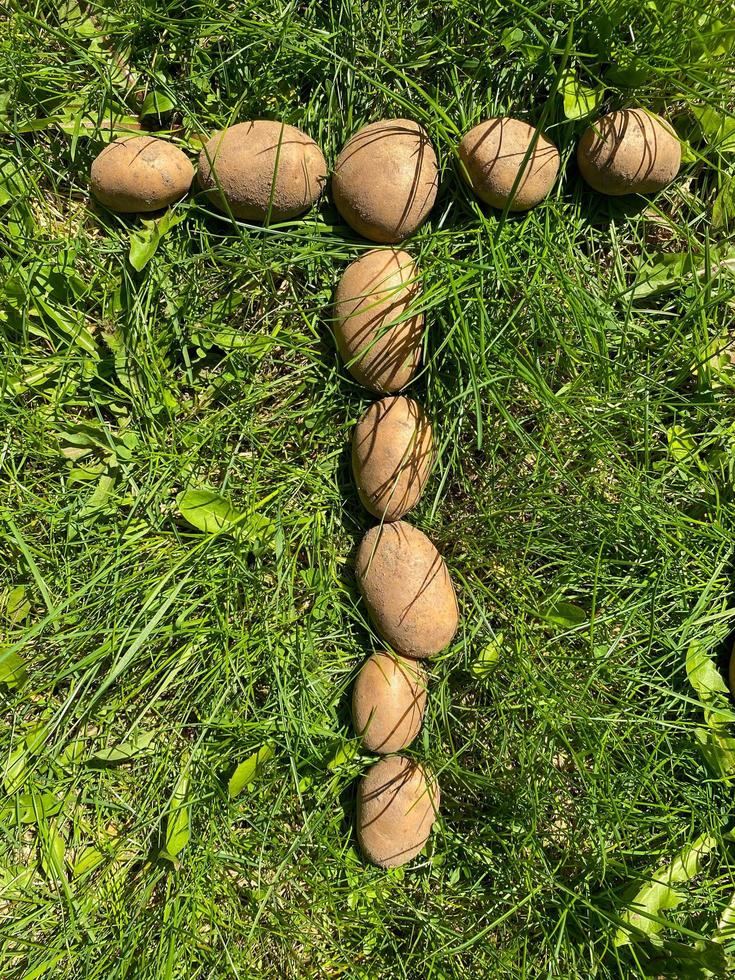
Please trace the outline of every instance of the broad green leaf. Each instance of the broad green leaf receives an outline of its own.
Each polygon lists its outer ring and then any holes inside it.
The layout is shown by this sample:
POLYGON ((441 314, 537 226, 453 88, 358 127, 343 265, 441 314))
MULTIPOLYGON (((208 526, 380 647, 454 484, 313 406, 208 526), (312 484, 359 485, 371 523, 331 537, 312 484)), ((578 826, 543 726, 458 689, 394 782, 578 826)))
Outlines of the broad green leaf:
POLYGON ((62 766, 74 765, 79 764, 84 761, 85 753, 85 741, 82 739, 75 739, 66 744, 59 757, 59 761, 62 766))
POLYGON ((115 474, 116 470, 113 468, 112 473, 106 472, 101 475, 93 492, 86 500, 79 513, 80 518, 87 517, 97 513, 105 508, 113 493, 117 478, 115 474))
POLYGON ((68 2, 61 3, 58 8, 58 14, 59 22, 66 28, 77 32, 90 40, 99 36, 99 29, 89 15, 88 11, 82 9, 79 3, 74 0, 68 0, 68 2))
POLYGON ((21 688, 27 679, 27 672, 24 661, 18 654, 12 651, 0 649, 0 685, 4 685, 11 690, 21 688))
POLYGON ((644 62, 637 58, 626 53, 617 59, 617 63, 612 65, 605 74, 605 82, 611 85, 622 88, 633 88, 638 87, 647 82, 652 73, 652 69, 644 62))
POLYGON ((705 139, 709 146, 723 154, 735 153, 735 120, 733 116, 718 112, 710 107, 692 107, 691 111, 697 120, 705 139))
POLYGON ((49 734, 49 726, 47 722, 43 721, 39 721, 30 726, 25 735, 25 743, 26 747, 31 754, 37 753, 43 749, 49 734))
POLYGON ((731 975, 732 962, 722 945, 710 940, 698 940, 690 945, 679 942, 671 938, 661 939, 657 937, 650 947, 650 954, 641 965, 644 971, 640 977, 679 980, 710 980, 714 977, 723 977, 731 975))
POLYGON ((717 230, 727 231, 735 227, 735 179, 731 176, 725 176, 712 210, 712 227, 717 230))
POLYGON ((674 425, 667 430, 667 440, 669 451, 673 459, 679 463, 690 462, 695 462, 697 453, 697 444, 691 435, 680 425, 674 425))
POLYGON ((60 880, 64 875, 65 843, 57 828, 52 825, 44 836, 41 851, 41 865, 47 877, 52 880, 60 880))
POLYGON ((573 603, 562 600, 557 600, 541 608, 536 614, 540 618, 551 624, 561 626, 565 628, 572 628, 586 621, 587 617, 585 610, 573 603))
POLYGON ((92 423, 82 422, 57 431, 62 455, 67 459, 77 460, 91 452, 104 456, 108 464, 116 461, 116 457, 129 458, 130 453, 121 438, 107 426, 100 423, 92 423))
POLYGON ((26 193, 26 189, 21 176, 21 172, 17 163, 10 157, 5 157, 4 154, 0 158, 0 207, 24 197, 26 193))
POLYGON ((8 594, 4 604, 4 614, 7 619, 15 624, 22 622, 27 616, 30 611, 30 603, 27 598, 25 586, 15 586, 8 594))
POLYGON ((206 489, 189 489, 181 494, 178 499, 179 511, 186 521, 198 530, 211 534, 220 533, 232 534, 238 541, 245 545, 256 555, 261 554, 272 544, 278 528, 272 521, 255 512, 248 514, 236 509, 227 498, 214 491, 206 489))
POLYGON ((643 300, 670 290, 681 285, 686 278, 697 270, 696 262, 690 253, 661 253, 649 258, 644 258, 634 263, 635 279, 631 297, 636 300, 643 300))
POLYGON ((735 940, 735 893, 734 891, 728 903, 724 908, 719 919, 717 928, 712 937, 713 941, 725 943, 735 940))
POLYGON ((169 210, 159 219, 142 220, 142 230, 131 232, 130 241, 129 260, 134 269, 138 272, 142 271, 155 254, 162 239, 171 229, 185 219, 183 214, 169 210))
POLYGON ((156 117, 160 118, 170 115, 175 107, 174 102, 167 96, 161 93, 155 92, 149 92, 144 99, 140 112, 141 118, 152 117, 156 117))
POLYGON ((501 35, 500 42, 508 52, 518 49, 522 44, 525 38, 524 32, 517 26, 512 28, 506 28, 501 35))
POLYGON ((354 760, 358 754, 360 749, 360 741, 353 739, 342 744, 331 757, 327 763, 327 768, 333 772, 342 766, 354 760))
POLYGON ((42 822, 47 818, 56 814, 61 808, 61 801, 51 793, 47 792, 42 793, 35 791, 22 794, 18 797, 18 802, 21 822, 29 824, 42 822))
POLYGON ((472 673, 479 678, 484 678, 494 671, 501 658, 503 635, 501 632, 486 645, 474 661, 471 666, 472 673))
POLYGON ((98 750, 90 757, 89 764, 100 764, 106 766, 113 766, 125 763, 145 753, 150 747, 156 736, 153 732, 137 733, 133 738, 125 742, 98 750))
POLYGON ((255 358, 262 358, 278 343, 275 337, 267 335, 254 335, 245 333, 235 328, 223 328, 210 335, 210 343, 224 350, 238 349, 255 358))
POLYGON ((13 795, 21 789, 26 779, 27 771, 28 754, 24 745, 20 745, 10 752, 5 765, 3 773, 3 785, 5 790, 8 795, 13 795))
POLYGON ((72 873, 74 877, 79 877, 99 866, 104 860, 104 855, 100 850, 95 847, 90 845, 83 849, 77 858, 73 866, 72 873))
POLYGON ((274 756, 275 750, 273 746, 266 743, 247 759, 238 765, 228 782, 228 792, 230 798, 234 798, 256 779, 265 763, 274 756))
POLYGON ((706 763, 717 778, 728 779, 735 774, 735 739, 720 733, 715 726, 707 728, 696 728, 694 734, 706 763))
POLYGON ((69 316, 66 309, 62 310, 48 301, 46 297, 37 292, 33 297, 36 308, 41 311, 67 335, 70 341, 74 343, 96 360, 100 357, 95 340, 81 316, 76 321, 69 316))
POLYGON ((234 531, 238 523, 244 521, 245 515, 234 507, 227 498, 212 490, 202 489, 190 489, 183 492, 178 499, 179 511, 186 521, 198 530, 212 534, 220 532, 230 533, 234 531))
POLYGON ((573 69, 569 68, 564 73, 560 81, 559 90, 563 98, 564 113, 567 119, 575 120, 587 118, 598 110, 604 99, 605 89, 600 86, 593 88, 583 85, 577 77, 573 69))
POLYGON ((168 815, 165 846, 167 854, 172 857, 176 857, 189 841, 190 837, 190 805, 188 801, 189 783, 189 775, 185 772, 180 775, 175 787, 168 815))
POLYGON ((729 690, 723 678, 703 644, 697 640, 690 642, 686 657, 686 670, 688 679, 695 690, 703 701, 711 700, 719 694, 728 694, 729 690))
POLYGON ((703 833, 697 840, 683 848, 668 865, 661 868, 638 892, 622 916, 628 925, 619 927, 615 937, 615 946, 621 946, 633 942, 639 933, 650 938, 656 936, 666 925, 660 914, 664 910, 674 909, 684 900, 684 896, 676 886, 683 884, 699 873, 706 857, 717 845, 716 838, 703 833))

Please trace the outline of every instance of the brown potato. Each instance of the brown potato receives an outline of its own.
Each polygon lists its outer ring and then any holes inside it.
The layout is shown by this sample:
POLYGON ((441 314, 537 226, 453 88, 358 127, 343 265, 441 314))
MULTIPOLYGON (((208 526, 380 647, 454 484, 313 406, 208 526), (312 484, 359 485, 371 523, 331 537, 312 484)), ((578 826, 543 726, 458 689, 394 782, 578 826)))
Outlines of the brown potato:
POLYGON ((363 127, 345 144, 336 162, 332 180, 332 189, 335 205, 346 222, 362 236, 379 243, 396 243, 412 234, 426 219, 435 201, 439 184, 437 157, 426 131, 416 122, 399 118, 379 121, 363 127))
POLYGON ((374 517, 389 522, 398 520, 418 502, 430 474, 434 459, 434 452, 432 428, 420 405, 412 399, 404 396, 392 396, 373 403, 358 422, 353 433, 352 450, 352 468, 359 495, 364 506, 374 517))
POLYGON ((371 528, 364 537, 358 549, 356 564, 357 583, 377 631, 396 652, 413 657, 430 657, 440 652, 452 641, 458 625, 458 609, 454 587, 446 565, 431 541, 418 529, 402 521, 371 528))
POLYGON ((123 137, 107 145, 93 161, 90 174, 90 187, 95 198, 111 210, 127 213, 155 211, 167 207, 185 195, 190 187, 194 174, 193 166, 183 151, 170 142, 150 136, 123 137))
POLYGON ((362 852, 369 861, 383 868, 400 866, 408 862, 422 850, 431 832, 440 804, 440 791, 437 783, 420 764, 401 756, 390 756, 382 759, 370 768, 360 782, 357 795, 357 835, 362 852))
POLYGON ((357 734, 361 736, 363 746, 369 751, 384 754, 398 751, 410 745, 420 730, 426 703, 427 674, 415 661, 385 652, 380 652, 371 656, 364 664, 354 685, 352 703, 353 723, 357 734))
POLYGON ((532 141, 537 137, 534 148, 523 168, 523 173, 509 206, 509 211, 522 211, 534 207, 549 194, 557 177, 560 163, 560 155, 555 145, 542 133, 523 121, 512 118, 491 118, 474 127, 462 139, 459 145, 460 160, 464 166, 463 175, 480 199, 495 208, 503 210, 510 198, 514 185, 532 141))
POLYGON ((200 154, 198 180, 214 206, 224 212, 230 211, 237 218, 254 222, 284 221, 302 214, 316 202, 326 183, 327 165, 321 150, 310 137, 295 127, 275 121, 258 120, 240 123, 214 134, 200 154))
POLYGON ((419 272, 411 257, 404 251, 392 249, 377 249, 369 251, 347 267, 335 291, 333 309, 335 339, 340 353, 353 377, 362 385, 378 392, 397 392, 412 380, 420 361, 424 319, 422 312, 410 313, 420 294, 419 272))
POLYGON ((583 135, 577 148, 577 161, 583 178, 595 190, 606 195, 619 196, 634 193, 648 194, 662 189, 676 177, 681 164, 681 145, 672 128, 659 117, 642 109, 614 111, 597 120, 583 135))

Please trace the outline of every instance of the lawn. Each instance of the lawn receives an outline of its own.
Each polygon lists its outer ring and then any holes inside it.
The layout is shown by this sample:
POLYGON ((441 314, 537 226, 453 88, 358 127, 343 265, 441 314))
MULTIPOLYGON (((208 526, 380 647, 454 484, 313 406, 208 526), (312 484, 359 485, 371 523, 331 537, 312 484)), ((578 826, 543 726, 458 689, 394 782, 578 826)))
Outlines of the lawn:
POLYGON ((735 714, 724 682, 735 623, 735 375, 719 352, 735 322, 735 33, 731 2, 675 0, 482 4, 477 0, 289 0, 25 3, 0 1, 0 669, 0 975, 5 980, 47 978, 577 978, 726 976, 735 966, 735 714), (89 164, 112 137, 144 125, 195 156, 214 129, 245 119, 281 119, 308 132, 332 164, 345 140, 365 122, 403 115, 426 126, 440 158, 441 188, 430 219, 405 246, 423 271, 424 368, 410 389, 433 420, 440 454, 426 493, 410 518, 443 553, 457 587, 462 623, 452 646, 431 663, 427 720, 410 753, 437 773, 443 798, 439 820, 425 852, 405 867, 384 872, 363 862, 354 834, 355 784, 374 759, 361 751, 350 725, 350 688, 364 658, 379 646, 354 583, 354 550, 372 521, 359 504, 350 469, 350 431, 371 399, 339 362, 329 322, 330 296, 345 265, 369 246, 343 223, 328 194, 304 217, 270 228, 227 220, 193 191, 163 219, 117 216, 89 199, 89 164), (664 114, 685 142, 680 177, 655 197, 603 198, 579 179, 575 145, 592 118, 612 108, 640 105, 664 114), (457 141, 481 119, 507 113, 541 126, 562 152, 561 176, 547 201, 517 217, 482 207, 458 175, 457 141))

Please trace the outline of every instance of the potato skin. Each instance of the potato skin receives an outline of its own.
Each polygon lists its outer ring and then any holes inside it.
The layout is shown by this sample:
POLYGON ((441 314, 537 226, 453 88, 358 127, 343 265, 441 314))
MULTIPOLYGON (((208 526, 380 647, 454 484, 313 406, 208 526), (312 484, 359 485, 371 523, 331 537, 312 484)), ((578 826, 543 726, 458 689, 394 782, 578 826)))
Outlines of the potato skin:
POLYGON ((316 202, 326 184, 327 164, 320 148, 307 134, 292 126, 275 121, 255 120, 237 124, 215 133, 202 150, 199 160, 198 182, 214 206, 225 213, 229 210, 237 219, 258 222, 289 220, 305 212, 316 202))
POLYGON ((93 161, 90 173, 90 187, 95 198, 111 210, 124 213, 145 213, 168 207, 186 194, 194 176, 193 166, 183 151, 170 142, 150 136, 137 136, 118 139, 107 145, 93 161))
POLYGON ((383 754, 395 752, 405 748, 411 744, 420 730, 426 704, 427 675, 417 662, 384 651, 372 655, 362 667, 353 689, 352 706, 353 723, 357 734, 361 737, 364 748, 372 752, 383 754))
POLYGON ((634 193, 651 194, 667 186, 677 176, 681 163, 681 144, 671 128, 659 117, 642 109, 632 109, 612 112, 600 118, 583 134, 577 149, 577 161, 583 178, 595 190, 606 195, 619 196, 634 193))
MULTIPOLYGON (((524 121, 509 118, 491 118, 482 122, 465 134, 459 145, 460 160, 464 166, 463 175, 479 198, 496 209, 504 209, 510 197, 513 186, 529 147, 538 131, 524 121)), ((514 212, 528 210, 542 201, 551 191, 558 174, 560 159, 558 149, 543 133, 539 133, 535 147, 524 168, 523 173, 509 207, 514 212)))
POLYGON ((425 130, 413 120, 399 118, 379 121, 365 126, 349 139, 338 156, 332 178, 332 191, 335 205, 346 222, 360 235, 378 243, 396 243, 413 234, 426 219, 435 201, 439 185, 438 164, 434 149, 425 130))
POLYGON ((410 255, 404 251, 387 248, 370 250, 348 266, 335 290, 333 305, 333 324, 336 342, 341 356, 353 377, 364 386, 378 392, 397 392, 411 381, 420 363, 424 318, 420 311, 406 317, 406 312, 417 300, 421 292, 418 270, 410 255))
POLYGON ((421 531, 405 522, 399 521, 369 529, 358 548, 355 568, 357 583, 377 631, 392 649, 406 656, 421 658, 435 656, 450 643, 458 627, 458 607, 454 587, 446 565, 431 541, 421 531))
POLYGON ((430 474, 434 459, 433 433, 432 428, 421 407, 415 400, 404 396, 394 396, 372 403, 355 426, 352 443, 352 468, 359 495, 364 507, 375 517, 386 522, 392 522, 401 518, 418 502, 430 474))
POLYGON ((363 855, 371 862, 383 868, 396 867, 407 863, 423 849, 430 834, 440 805, 440 791, 437 783, 420 764, 401 756, 390 756, 382 759, 370 768, 360 782, 357 795, 357 836, 363 855))

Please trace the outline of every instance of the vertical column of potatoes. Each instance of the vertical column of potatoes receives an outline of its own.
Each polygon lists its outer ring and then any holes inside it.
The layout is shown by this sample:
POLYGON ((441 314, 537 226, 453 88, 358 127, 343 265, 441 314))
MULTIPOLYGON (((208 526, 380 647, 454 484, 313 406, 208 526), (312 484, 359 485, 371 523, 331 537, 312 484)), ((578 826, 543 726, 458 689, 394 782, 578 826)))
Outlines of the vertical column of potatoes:
POLYGON ((387 247, 372 249, 348 266, 336 288, 333 315, 336 340, 345 365, 359 383, 383 397, 372 403, 354 428, 352 447, 352 467, 362 506, 379 522, 367 532, 359 547, 355 572, 372 623, 387 647, 369 657, 361 669, 353 691, 353 724, 367 750, 383 756, 362 778, 358 789, 357 836, 364 857, 383 868, 405 864, 421 851, 429 837, 441 799, 436 779, 426 768, 402 753, 419 734, 427 699, 427 676, 420 659, 435 656, 451 642, 459 623, 455 591, 445 563, 427 536, 402 519, 420 499, 435 457, 432 425, 416 399, 400 393, 413 379, 420 366, 425 317, 419 312, 421 272, 407 251, 391 247, 414 232, 429 214, 439 186, 436 154, 423 128, 408 119, 391 119, 365 126, 348 141, 336 161, 332 182, 334 201, 344 219, 360 234, 387 247))

